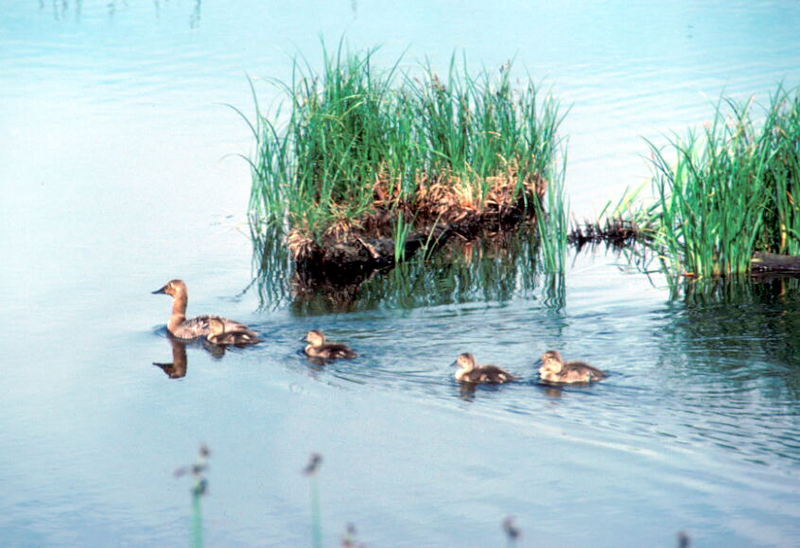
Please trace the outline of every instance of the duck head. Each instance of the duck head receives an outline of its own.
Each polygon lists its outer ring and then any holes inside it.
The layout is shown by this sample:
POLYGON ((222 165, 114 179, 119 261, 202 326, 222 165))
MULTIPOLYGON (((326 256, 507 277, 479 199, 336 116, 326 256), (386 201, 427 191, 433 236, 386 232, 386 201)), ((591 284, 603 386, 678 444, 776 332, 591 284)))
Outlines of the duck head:
POLYGON ((476 361, 474 356, 470 353, 461 353, 457 358, 451 365, 460 367, 463 373, 468 373, 474 369, 476 365, 476 361))
POLYGON ((158 290, 152 291, 152 294, 166 294, 175 297, 179 295, 186 295, 187 291, 186 284, 182 280, 178 279, 173 279, 166 284, 158 290))
POLYGON ((539 370, 540 374, 552 373, 553 374, 560 374, 563 368, 563 359, 559 351, 551 350, 544 353, 542 357, 543 364, 539 370))
POLYGON ((305 340, 313 346, 319 346, 325 343, 326 339, 323 331, 319 330, 312 330, 307 333, 305 340))

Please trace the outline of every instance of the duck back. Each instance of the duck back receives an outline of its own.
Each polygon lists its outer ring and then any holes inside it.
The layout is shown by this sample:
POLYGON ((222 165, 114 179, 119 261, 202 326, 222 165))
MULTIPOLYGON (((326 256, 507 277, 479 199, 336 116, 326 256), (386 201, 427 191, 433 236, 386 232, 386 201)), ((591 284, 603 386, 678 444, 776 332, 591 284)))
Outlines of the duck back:
POLYGON ((224 317, 213 315, 203 315, 177 322, 170 321, 168 328, 171 333, 178 338, 187 339, 194 339, 213 335, 213 331, 210 324, 210 320, 222 321, 224 334, 231 332, 238 332, 247 333, 254 337, 257 335, 245 325, 241 323, 224 317))
POLYGON ((590 382, 600 380, 606 377, 606 373, 595 367, 580 361, 574 361, 572 362, 567 362, 564 366, 560 376, 564 377, 565 381, 563 382, 590 382))
POLYGON ((475 368, 463 375, 461 380, 466 382, 477 383, 500 384, 512 381, 518 379, 498 366, 492 365, 483 365, 475 368))
POLYGON ((327 359, 349 359, 357 357, 358 354, 347 345, 339 343, 325 343, 320 345, 309 345, 305 348, 305 352, 308 356, 327 359))

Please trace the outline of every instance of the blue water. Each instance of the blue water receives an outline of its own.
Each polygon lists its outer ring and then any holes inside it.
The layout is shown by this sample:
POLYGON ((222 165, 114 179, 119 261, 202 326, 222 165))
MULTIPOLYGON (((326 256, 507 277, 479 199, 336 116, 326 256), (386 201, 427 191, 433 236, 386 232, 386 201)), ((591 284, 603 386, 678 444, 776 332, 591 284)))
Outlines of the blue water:
POLYGON ((278 96, 265 80, 290 76, 291 56, 299 51, 319 64, 321 38, 331 47, 344 35, 353 49, 381 46, 377 58, 391 64, 402 52, 409 67, 426 58, 443 70, 456 50, 477 66, 495 67, 512 57, 570 108, 561 132, 568 137, 567 191, 576 218, 593 217, 606 203, 648 180, 646 137, 659 143, 709 119, 719 94, 764 99, 777 85, 800 86, 800 6, 795 2, 622 3, 313 2, 295 6, 260 1, 42 2, 7 5, 0 17, 0 306, 5 313, 0 403, 0 544, 15 546, 181 545, 190 542, 190 479, 172 477, 173 469, 193 462, 200 442, 210 445, 209 493, 202 501, 207 546, 311 545, 309 482, 300 472, 313 451, 324 455, 319 480, 324 546, 337 545, 348 521, 356 524, 359 540, 374 546, 496 546, 505 542, 499 523, 514 514, 525 546, 671 546, 684 530, 696 546, 796 546, 800 537, 800 302, 797 279, 735 284, 712 292, 672 294, 663 279, 630 268, 625 257, 601 249, 575 256, 555 299, 545 281, 500 293, 490 279, 464 289, 447 276, 417 285, 400 299, 397 278, 378 278, 347 308, 269 300, 259 291, 246 218, 250 176, 243 159, 255 146, 248 128, 228 104, 253 115, 247 76, 253 77, 262 105, 278 96), (266 343, 216 358, 200 346, 188 346, 186 376, 172 380, 153 364, 173 361, 172 347, 164 332, 170 300, 149 293, 176 276, 190 284, 189 313, 216 312, 249 323, 265 334, 266 343), (535 360, 549 347, 612 372, 608 381, 592 386, 551 390, 534 383, 535 360), (461 393, 448 366, 464 350, 526 378, 514 385, 461 393), (318 368, 301 357, 299 339, 312 327, 359 348, 359 359, 318 368))

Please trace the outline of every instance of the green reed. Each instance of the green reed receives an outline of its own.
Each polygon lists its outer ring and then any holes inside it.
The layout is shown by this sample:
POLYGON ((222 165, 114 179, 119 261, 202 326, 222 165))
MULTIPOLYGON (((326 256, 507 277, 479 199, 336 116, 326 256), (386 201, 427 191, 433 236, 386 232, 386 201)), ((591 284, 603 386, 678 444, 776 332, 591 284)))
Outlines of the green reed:
MULTIPOLYGON (((551 170, 554 176, 550 178, 546 197, 548 204, 546 209, 539 203, 535 203, 537 214, 537 231, 541 249, 542 265, 545 271, 552 273, 563 273, 565 269, 568 245, 569 221, 569 207, 565 192, 562 176, 558 176, 556 170, 551 170)), ((563 156, 563 164, 558 173, 564 173, 566 168, 566 152, 563 156)))
POLYGON ((201 499, 207 493, 208 483, 205 474, 208 468, 208 459, 210 452, 206 445, 202 444, 199 449, 196 462, 192 465, 179 468, 174 472, 175 477, 180 477, 189 474, 194 480, 194 484, 191 491, 192 499, 191 538, 191 546, 194 548, 200 548, 204 545, 203 538, 203 527, 201 499))
POLYGON ((742 104, 724 98, 717 106, 713 120, 700 131, 689 131, 685 138, 672 138, 666 152, 650 143, 657 203, 650 220, 655 228, 655 243, 663 250, 665 270, 673 274, 691 273, 698 276, 718 276, 749 271, 753 252, 759 250, 790 254, 800 252, 800 213, 797 202, 800 172, 800 95, 779 88, 759 114, 753 114, 753 101, 742 104))
POLYGON ((322 459, 321 455, 314 453, 310 457, 309 462, 302 472, 309 478, 311 507, 313 547, 317 548, 321 548, 322 544, 322 533, 320 503, 319 492, 318 475, 322 459))
MULTIPOLYGON (((509 181, 514 194, 525 201, 525 209, 533 210, 523 186, 545 176, 551 188, 561 185, 563 167, 556 161, 562 145, 556 132, 563 118, 552 95, 543 95, 529 79, 518 90, 514 83, 510 63, 497 72, 469 72, 466 61, 452 58, 446 78, 440 78, 428 64, 414 71, 400 68, 401 58, 384 71, 376 67, 376 50, 349 54, 341 43, 335 52, 324 50, 322 71, 316 72, 307 62, 295 59, 289 82, 271 80, 285 100, 271 113, 263 113, 256 98, 256 120, 250 124, 258 144, 251 162, 253 178, 250 209, 254 225, 269 224, 301 230, 318 243, 326 233, 350 230, 379 207, 389 209, 408 208, 426 187, 437 182, 458 190, 453 193, 467 207, 481 207, 499 177, 509 181)), ((393 212, 394 228, 406 236, 411 228, 393 212)))

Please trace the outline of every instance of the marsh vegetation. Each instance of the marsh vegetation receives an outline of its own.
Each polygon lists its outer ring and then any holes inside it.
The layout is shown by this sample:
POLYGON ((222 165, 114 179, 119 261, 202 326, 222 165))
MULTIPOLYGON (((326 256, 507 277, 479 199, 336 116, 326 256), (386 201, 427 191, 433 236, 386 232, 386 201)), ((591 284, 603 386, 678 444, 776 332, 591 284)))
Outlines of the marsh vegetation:
POLYGON ((538 231, 531 235, 542 240, 543 257, 551 271, 562 269, 566 219, 558 128, 562 120, 557 101, 540 91, 530 78, 516 80, 510 62, 495 72, 471 72, 465 59, 452 58, 446 77, 440 77, 429 64, 406 70, 398 59, 388 70, 376 67, 374 50, 350 54, 341 44, 334 53, 325 52, 322 73, 315 72, 308 63, 296 59, 289 82, 273 80, 286 99, 273 113, 258 111, 252 129, 257 141, 257 152, 252 160, 253 180, 250 209, 254 232, 263 232, 268 225, 282 230, 293 260, 300 269, 341 272, 343 267, 361 271, 402 262, 421 250, 430 251, 455 235, 469 241, 483 231, 514 227, 525 221, 538 220, 538 231))
POLYGON ((768 105, 760 105, 751 100, 742 103, 726 97, 720 100, 711 120, 700 130, 690 130, 684 137, 674 136, 667 147, 658 147, 650 143, 654 170, 653 185, 656 197, 655 205, 646 210, 641 207, 630 215, 645 228, 662 258, 664 271, 672 275, 688 274, 693 276, 714 277, 750 272, 755 252, 795 255, 800 254, 800 209, 798 203, 800 184, 800 96, 796 90, 788 91, 781 87, 771 95, 768 105))

